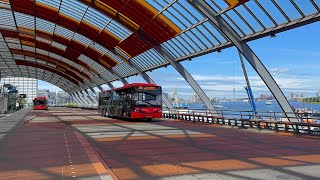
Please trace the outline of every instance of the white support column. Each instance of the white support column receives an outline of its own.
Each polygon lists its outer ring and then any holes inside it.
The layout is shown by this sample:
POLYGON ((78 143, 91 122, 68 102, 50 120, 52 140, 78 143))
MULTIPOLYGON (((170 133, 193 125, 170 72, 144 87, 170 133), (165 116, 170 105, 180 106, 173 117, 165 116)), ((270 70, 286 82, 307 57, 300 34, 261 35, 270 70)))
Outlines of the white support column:
POLYGON ((238 49, 252 66, 259 75, 271 92, 278 102, 281 108, 286 115, 289 119, 289 121, 298 121, 298 119, 294 113, 294 111, 281 90, 269 72, 256 55, 250 47, 246 43, 242 41, 240 37, 236 32, 224 19, 217 15, 217 12, 209 5, 203 0, 188 0, 190 4, 194 6, 201 13, 209 19, 211 24, 228 38, 238 49))
POLYGON ((79 92, 76 92, 76 94, 78 98, 82 103, 82 107, 83 107, 88 104, 79 94, 79 92))
MULTIPOLYGON (((84 90, 88 96, 89 99, 95 104, 97 104, 98 103, 96 99, 90 96, 90 95, 87 89, 85 90, 84 90)), ((91 90, 91 87, 90 89, 91 91, 95 93, 95 92, 91 90)))
MULTIPOLYGON (((87 96, 84 92, 83 94, 83 91, 79 91, 83 98, 87 100, 88 100, 87 103, 88 106, 88 102, 92 101, 91 102, 91 103, 95 103, 93 100, 93 98, 92 100, 88 93, 87 96)), ((86 92, 86 91, 85 90, 85 92, 86 92)))
POLYGON ((79 100, 75 94, 71 94, 73 98, 79 105, 79 106, 83 106, 83 103, 79 100))

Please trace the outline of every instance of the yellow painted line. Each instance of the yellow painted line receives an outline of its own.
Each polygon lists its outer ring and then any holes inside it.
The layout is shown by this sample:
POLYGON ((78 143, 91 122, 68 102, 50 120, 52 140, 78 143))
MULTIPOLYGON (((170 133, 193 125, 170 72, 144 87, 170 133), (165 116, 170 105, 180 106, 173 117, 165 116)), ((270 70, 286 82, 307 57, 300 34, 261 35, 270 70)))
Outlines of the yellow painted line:
POLYGON ((119 176, 119 179, 139 179, 139 175, 132 170, 128 168, 122 167, 124 168, 112 168, 112 171, 119 176))
POLYGON ((264 164, 272 166, 283 166, 296 165, 300 165, 305 163, 296 161, 291 160, 287 160, 278 158, 260 157, 262 158, 248 158, 251 160, 264 164))
POLYGON ((157 165, 150 165, 142 166, 141 168, 147 173, 153 176, 165 176, 176 175, 180 175, 187 174, 196 173, 200 172, 200 170, 182 166, 170 164, 159 164, 157 165))
POLYGON ((289 160, 293 160, 302 161, 310 163, 320 163, 320 154, 315 154, 311 155, 306 155, 290 156, 282 156, 282 158, 289 159, 289 160))
POLYGON ((208 170, 215 171, 232 170, 251 169, 259 167, 259 166, 242 161, 234 159, 228 159, 226 160, 219 160, 205 161, 201 161, 191 162, 181 163, 181 164, 186 166, 191 167, 208 170))

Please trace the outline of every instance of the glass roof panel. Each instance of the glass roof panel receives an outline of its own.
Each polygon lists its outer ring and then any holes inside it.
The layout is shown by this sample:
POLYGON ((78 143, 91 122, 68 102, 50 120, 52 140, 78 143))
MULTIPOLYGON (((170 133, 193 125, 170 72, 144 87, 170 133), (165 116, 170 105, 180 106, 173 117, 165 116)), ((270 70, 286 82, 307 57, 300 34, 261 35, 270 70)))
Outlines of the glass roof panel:
POLYGON ((162 7, 166 7, 169 3, 165 0, 150 0, 147 2, 159 11, 160 11, 164 8, 162 7))
POLYGON ((48 51, 45 51, 41 49, 36 48, 36 52, 40 54, 47 55, 49 55, 48 51))
POLYGON ((280 7, 284 10, 290 19, 293 20, 300 18, 301 18, 301 16, 298 11, 293 5, 290 1, 291 0, 276 0, 276 1, 280 7))
POLYGON ((110 18, 95 10, 91 8, 88 8, 87 12, 83 18, 84 21, 86 21, 102 30, 103 29, 106 27, 107 23, 111 20, 110 18))
MULTIPOLYGON (((238 6, 235 8, 235 12, 236 10, 247 22, 254 30, 256 32, 263 30, 263 28, 254 17, 250 14, 248 10, 243 7, 245 6, 238 6)), ((252 30, 249 30, 249 34, 251 31, 252 30)), ((248 25, 247 27, 249 28, 248 25)))
POLYGON ((246 5, 261 22, 264 26, 268 28, 268 27, 272 27, 276 25, 272 22, 272 21, 263 10, 264 9, 261 9, 257 3, 253 1, 249 1, 244 5, 246 5))
POLYGON ((87 6, 77 1, 71 0, 63 0, 61 4, 60 11, 62 13, 79 21, 83 18, 85 11, 86 13, 87 6))
POLYGON ((34 29, 35 28, 34 19, 35 21, 34 17, 20 13, 16 12, 14 13, 16 22, 18 27, 23 27, 31 29, 34 29))
POLYGON ((71 39, 74 33, 75 32, 73 32, 62 27, 57 25, 55 29, 55 32, 53 33, 61 35, 67 38, 67 39, 71 39))
MULTIPOLYGON (((317 12, 316 8, 314 7, 310 1, 311 0, 294 0, 294 1, 297 5, 302 11, 305 15, 313 14, 317 12)), ((319 4, 318 5, 318 6, 320 5, 320 1, 318 0, 313 1, 319 4)))
POLYGON ((0 28, 4 27, 9 28, 11 28, 15 26, 14 18, 13 17, 11 11, 4 9, 0 9, 0 15, 1 19, 0 24, 0 28))
POLYGON ((213 8, 216 12, 220 12, 220 11, 228 8, 228 4, 223 0, 205 0, 205 2, 207 2, 212 8, 213 6, 213 8))
POLYGON ((45 31, 51 34, 53 34, 53 32, 55 29, 55 24, 51 22, 38 18, 36 18, 36 28, 40 30, 45 31))
POLYGON ((72 39, 77 41, 80 42, 86 46, 89 46, 92 42, 93 41, 84 36, 80 34, 76 33, 75 33, 72 39))
MULTIPOLYGON (((49 57, 51 57, 55 59, 60 60, 62 57, 56 54, 50 52, 49 55, 49 57)), ((72 64, 72 62, 70 61, 68 61, 65 63, 72 64)))
POLYGON ((23 47, 22 45, 23 50, 33 52, 35 52, 35 48, 33 47, 23 45, 23 47))
POLYGON ((287 22, 286 18, 282 15, 280 11, 274 4, 269 1, 259 1, 260 3, 263 7, 273 18, 277 23, 278 24, 286 23, 287 22))
POLYGON ((36 0, 36 2, 40 2, 41 3, 46 4, 57 9, 59 9, 61 1, 62 0, 36 0))
POLYGON ((122 40, 123 40, 129 36, 132 32, 120 24, 116 22, 114 20, 110 21, 110 22, 105 29, 109 31, 113 34, 115 35, 122 40))
POLYGON ((66 50, 67 46, 61 44, 54 41, 52 41, 51 45, 54 47, 58 48, 64 51, 66 50))

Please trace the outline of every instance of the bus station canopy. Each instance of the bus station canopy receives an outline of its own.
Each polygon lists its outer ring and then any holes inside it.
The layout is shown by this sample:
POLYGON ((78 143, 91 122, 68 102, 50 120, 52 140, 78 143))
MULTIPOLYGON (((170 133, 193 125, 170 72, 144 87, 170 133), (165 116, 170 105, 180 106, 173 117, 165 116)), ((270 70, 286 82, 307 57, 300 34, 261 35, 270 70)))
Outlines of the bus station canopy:
POLYGON ((320 1, 311 0, 192 0, 0 0, 0 69, 2 76, 28 77, 43 80, 53 84, 70 93, 93 87, 155 69, 170 65, 168 59, 154 47, 160 47, 170 54, 173 59, 178 62, 182 61, 233 46, 230 38, 212 23, 197 6, 200 2, 208 4, 218 16, 228 23, 237 34, 243 42, 247 42, 268 36, 318 21, 320 17, 320 1))

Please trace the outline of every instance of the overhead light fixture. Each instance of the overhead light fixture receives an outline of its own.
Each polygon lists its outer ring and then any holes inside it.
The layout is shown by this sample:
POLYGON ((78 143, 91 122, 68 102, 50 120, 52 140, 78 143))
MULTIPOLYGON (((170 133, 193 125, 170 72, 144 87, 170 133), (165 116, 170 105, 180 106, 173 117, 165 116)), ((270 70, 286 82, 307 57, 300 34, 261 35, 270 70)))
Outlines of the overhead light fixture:
POLYGON ((270 36, 270 38, 276 38, 276 35, 273 33, 271 33, 270 36))
POLYGON ((166 68, 167 68, 167 65, 163 66, 166 68))
POLYGON ((192 59, 190 58, 187 60, 192 61, 192 59))
POLYGON ((221 51, 221 49, 218 49, 217 52, 220 53, 221 51))

